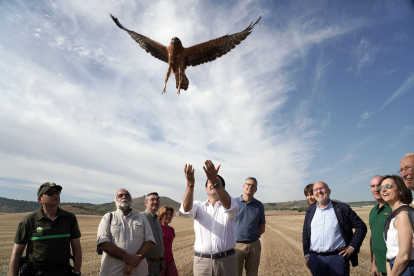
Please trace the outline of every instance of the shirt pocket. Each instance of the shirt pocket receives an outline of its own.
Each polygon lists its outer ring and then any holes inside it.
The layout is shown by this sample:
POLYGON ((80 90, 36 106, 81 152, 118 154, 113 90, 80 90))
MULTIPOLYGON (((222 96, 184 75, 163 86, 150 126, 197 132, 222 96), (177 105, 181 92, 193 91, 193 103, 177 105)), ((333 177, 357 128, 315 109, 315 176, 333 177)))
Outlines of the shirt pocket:
POLYGON ((143 237, 144 235, 144 229, 143 225, 141 221, 134 221, 133 224, 133 232, 134 236, 143 237))
POLYGON ((119 224, 112 224, 110 228, 111 234, 114 238, 115 237, 119 236, 121 228, 119 224))

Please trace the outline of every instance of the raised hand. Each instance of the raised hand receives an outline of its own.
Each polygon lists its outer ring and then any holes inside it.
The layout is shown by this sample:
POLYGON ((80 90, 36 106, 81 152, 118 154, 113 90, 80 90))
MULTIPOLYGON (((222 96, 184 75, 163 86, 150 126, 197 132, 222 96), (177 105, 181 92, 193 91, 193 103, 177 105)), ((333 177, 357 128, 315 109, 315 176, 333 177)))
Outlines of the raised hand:
POLYGON ((194 174, 194 170, 191 164, 185 164, 184 170, 185 176, 187 180, 187 186, 192 187, 194 187, 195 181, 194 174))
POLYGON ((205 162, 205 166, 203 166, 203 168, 208 179, 209 181, 210 179, 211 184, 213 184, 217 182, 217 174, 219 169, 221 165, 220 164, 217 168, 217 170, 211 160, 206 160, 205 162))

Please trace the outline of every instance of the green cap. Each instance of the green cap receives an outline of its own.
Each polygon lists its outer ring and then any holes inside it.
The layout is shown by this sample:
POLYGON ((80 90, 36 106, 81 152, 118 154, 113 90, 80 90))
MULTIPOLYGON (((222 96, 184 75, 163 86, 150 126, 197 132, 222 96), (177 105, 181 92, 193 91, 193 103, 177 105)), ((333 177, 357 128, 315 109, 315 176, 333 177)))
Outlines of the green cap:
POLYGON ((57 185, 53 182, 44 182, 39 188, 37 192, 37 196, 40 197, 51 188, 55 187, 59 189, 60 190, 62 190, 62 187, 59 185, 57 185))

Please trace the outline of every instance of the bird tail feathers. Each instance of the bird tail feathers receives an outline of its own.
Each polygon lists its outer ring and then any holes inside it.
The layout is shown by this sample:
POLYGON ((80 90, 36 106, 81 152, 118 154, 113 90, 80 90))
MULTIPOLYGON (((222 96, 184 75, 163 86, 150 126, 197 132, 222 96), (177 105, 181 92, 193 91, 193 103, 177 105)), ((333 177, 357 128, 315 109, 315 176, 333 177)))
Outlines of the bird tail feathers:
MULTIPOLYGON (((189 81, 185 74, 182 74, 183 80, 182 78, 180 89, 187 90, 187 89, 189 85, 189 81)), ((176 88, 178 89, 179 82, 179 78, 177 73, 175 76, 176 82, 176 88)))

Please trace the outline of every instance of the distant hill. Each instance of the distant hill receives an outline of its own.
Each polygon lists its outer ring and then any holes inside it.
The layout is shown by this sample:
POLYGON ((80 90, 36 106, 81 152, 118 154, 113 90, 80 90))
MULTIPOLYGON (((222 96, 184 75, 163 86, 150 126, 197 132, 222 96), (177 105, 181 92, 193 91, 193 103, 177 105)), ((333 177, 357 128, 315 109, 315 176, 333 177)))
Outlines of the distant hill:
MULTIPOLYGON (((40 205, 41 204, 36 201, 17 200, 0 197, 0 212, 11 213, 29 212, 37 210, 40 206, 40 205)), ((62 203, 59 205, 63 207, 67 205, 78 204, 89 207, 89 206, 93 206, 95 204, 85 203, 72 203, 68 202, 70 203, 62 203)))
MULTIPOLYGON (((62 202, 59 206, 63 209, 77 214, 102 215, 108 212, 116 210, 114 202, 105 203, 96 205, 97 204, 83 203, 66 203, 62 202)), ((0 212, 6 213, 10 213, 31 212, 37 210, 41 205, 36 201, 30 201, 9 199, 0 197, 0 212)), ((140 197, 132 199, 132 209, 136 212, 141 212, 145 210, 144 200, 145 196, 140 197)), ((160 196, 160 206, 167 205, 173 207, 176 212, 178 212, 181 203, 175 201, 167 197, 160 196)))
MULTIPOLYGON (((61 208, 76 214, 98 215, 102 215, 108 212, 116 210, 114 202, 104 203, 104 204, 76 203, 67 202, 59 204, 61 208)), ((41 205, 36 201, 14 200, 0 197, 0 212, 7 213, 12 213, 29 212, 37 210, 41 205)), ((268 203, 263 203, 265 210, 284 210, 288 209, 293 210, 299 210, 303 211, 307 208, 308 204, 306 200, 293 200, 295 201, 268 203)), ((167 205, 173 207, 177 214, 181 204, 181 203, 166 197, 160 196, 160 206, 167 205)), ((145 210, 144 200, 145 196, 132 199, 132 209, 136 212, 141 212, 145 210)), ((357 202, 352 202, 346 203, 353 207, 375 205, 378 201, 361 201, 357 202)), ((342 202, 337 200, 333 199, 335 201, 342 202)))

